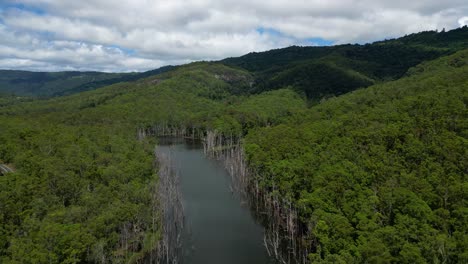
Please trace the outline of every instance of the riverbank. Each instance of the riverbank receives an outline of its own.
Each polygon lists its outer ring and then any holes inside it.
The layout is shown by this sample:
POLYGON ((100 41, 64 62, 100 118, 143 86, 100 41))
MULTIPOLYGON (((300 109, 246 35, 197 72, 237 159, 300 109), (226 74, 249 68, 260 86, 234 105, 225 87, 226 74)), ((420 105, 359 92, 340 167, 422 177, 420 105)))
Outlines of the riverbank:
POLYGON ((230 175, 219 161, 207 158, 204 153, 202 144, 198 141, 169 138, 165 137, 159 144, 158 151, 169 157, 180 177, 180 189, 182 197, 185 221, 185 229, 182 234, 183 257, 180 262, 193 264, 203 263, 274 263, 268 254, 263 242, 264 232, 262 226, 256 220, 247 204, 241 204, 232 187, 230 175))

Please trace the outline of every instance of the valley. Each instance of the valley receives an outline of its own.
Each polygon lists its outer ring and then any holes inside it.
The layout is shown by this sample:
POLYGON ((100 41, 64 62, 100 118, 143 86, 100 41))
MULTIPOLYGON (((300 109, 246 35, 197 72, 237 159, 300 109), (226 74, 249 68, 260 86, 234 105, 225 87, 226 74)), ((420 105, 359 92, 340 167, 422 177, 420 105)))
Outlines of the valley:
POLYGON ((7 173, 0 177, 0 263, 146 263, 173 258, 175 249, 168 240, 183 236, 184 229, 169 230, 166 212, 179 209, 176 201, 163 203, 161 187, 164 164, 157 160, 157 150, 173 155, 180 174, 180 185, 186 218, 194 233, 193 242, 185 251, 195 249, 193 259, 182 263, 205 263, 210 257, 218 263, 249 263, 270 263, 272 257, 281 263, 461 263, 468 262, 467 166, 468 132, 468 30, 467 26, 450 31, 417 33, 400 38, 361 45, 342 45, 327 47, 291 47, 217 61, 199 62, 161 69, 134 79, 106 79, 78 84, 82 89, 50 85, 43 89, 21 89, 16 96, 14 86, 0 86, 0 169, 7 173), (200 140, 205 147, 180 144, 170 147, 157 139, 161 136, 200 140), (12 174, 4 164, 12 164, 16 170, 12 174), (236 194, 247 198, 242 206, 236 194), (228 185, 229 176, 234 178, 234 185, 228 185))

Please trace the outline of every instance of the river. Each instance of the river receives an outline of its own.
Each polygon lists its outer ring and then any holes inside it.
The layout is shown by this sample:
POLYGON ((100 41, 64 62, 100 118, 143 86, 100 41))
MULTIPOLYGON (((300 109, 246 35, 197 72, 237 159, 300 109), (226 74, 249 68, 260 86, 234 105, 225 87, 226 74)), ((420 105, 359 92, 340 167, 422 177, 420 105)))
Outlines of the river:
POLYGON ((234 264, 253 263, 257 264, 274 263, 269 257, 263 243, 263 229, 255 220, 251 212, 246 204, 242 204, 237 195, 231 192, 229 175, 220 162, 206 157, 203 152, 203 147, 199 142, 172 138, 160 138, 158 149, 170 157, 179 174, 186 226, 183 238, 183 249, 182 264, 208 264, 213 263, 234 264))

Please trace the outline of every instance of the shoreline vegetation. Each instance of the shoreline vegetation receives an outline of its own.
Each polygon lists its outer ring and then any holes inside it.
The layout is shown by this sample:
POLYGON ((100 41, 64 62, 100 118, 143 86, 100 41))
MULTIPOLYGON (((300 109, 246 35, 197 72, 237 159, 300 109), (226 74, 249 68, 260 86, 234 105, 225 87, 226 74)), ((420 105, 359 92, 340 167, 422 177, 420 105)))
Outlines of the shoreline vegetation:
POLYGON ((467 193, 468 105, 468 26, 448 32, 424 32, 366 45, 342 45, 334 47, 293 47, 227 59, 221 62, 200 62, 188 64, 139 80, 114 84, 91 91, 47 99, 22 98, 0 95, 0 160, 6 164, 12 164, 16 171, 0 176, 0 263, 134 263, 175 260, 179 245, 177 235, 184 226, 176 175, 171 169, 170 158, 158 155, 154 136, 161 135, 203 139, 206 156, 222 160, 232 177, 232 189, 240 192, 258 214, 258 219, 267 230, 264 242, 270 254, 286 263, 468 263, 467 193))
MULTIPOLYGON (((275 189, 270 190, 262 189, 260 181, 261 176, 256 174, 248 167, 241 137, 225 136, 215 131, 209 131, 203 132, 198 129, 176 128, 157 125, 151 128, 138 129, 138 138, 142 139, 146 137, 171 137, 183 139, 200 140, 203 145, 204 152, 207 158, 215 159, 221 162, 231 177, 230 188, 232 192, 240 197, 239 202, 248 205, 255 218, 264 228, 264 245, 270 257, 274 257, 279 263, 308 263, 308 255, 313 246, 312 242, 304 239, 308 235, 303 223, 299 222, 297 209, 293 207, 292 202, 279 196, 275 189)), ((184 220, 182 206, 180 205, 181 197, 178 188, 178 177, 171 166, 172 162, 168 156, 155 151, 159 166, 160 179, 166 179, 161 181, 160 193, 163 193, 161 202, 164 206, 163 215, 172 211, 174 215, 162 217, 164 242, 158 248, 158 259, 162 260, 169 256, 170 263, 178 263, 181 245, 179 240, 183 230, 184 220), (166 245, 171 245, 173 251, 169 252, 170 248, 166 245), (172 179, 167 178, 172 175, 172 179)))
MULTIPOLYGON (((194 139, 198 139, 203 142, 205 154, 209 157, 221 160, 232 177, 232 189, 242 193, 249 203, 257 216, 265 215, 265 219, 259 218, 266 230, 264 243, 269 253, 283 263, 308 263, 321 246, 316 234, 317 223, 313 224, 304 220, 304 209, 300 209, 302 201, 296 201, 287 199, 289 195, 274 181, 268 184, 264 181, 269 175, 262 175, 262 170, 257 167, 249 167, 248 155, 257 155, 251 151, 246 155, 244 150, 245 146, 242 142, 247 142, 247 148, 257 147, 260 142, 270 144, 274 142, 280 143, 282 139, 268 141, 264 132, 271 130, 284 128, 280 126, 262 128, 263 133, 249 133, 247 137, 227 135, 212 130, 204 131, 198 128, 184 127, 180 128, 160 125, 145 129, 139 130, 138 134, 151 134, 161 136, 170 136, 194 139), (254 138, 258 136, 267 141, 263 141, 254 138), (248 144, 254 141, 254 145, 248 144)), ((387 92, 398 95, 389 106, 389 115, 393 111, 398 109, 405 110, 396 102, 410 97, 428 83, 453 81, 465 85, 463 78, 451 78, 466 70, 466 66, 459 66, 467 63, 465 52, 457 56, 448 57, 438 63, 456 68, 451 71, 447 71, 445 76, 441 78, 437 77, 432 79, 425 77, 431 75, 431 68, 422 76, 411 76, 407 78, 418 80, 413 91, 395 90, 396 84, 405 83, 406 79, 392 83, 380 88, 382 93, 387 92), (452 65, 455 60, 457 65, 452 65)), ((360 98, 360 93, 372 93, 378 90, 370 88, 348 96, 360 98)), ((450 124, 460 129, 464 126, 462 119, 457 119, 458 125, 450 124)), ((372 103, 360 107, 371 109, 379 109, 372 103)), ((457 92, 454 97, 444 99, 456 103, 457 92)), ((377 197, 369 195, 370 202, 377 197)), ((282 130, 278 135, 288 135, 282 130)), ((387 129, 388 123, 380 128, 387 129)), ((350 150, 359 146, 349 146, 350 150)), ((269 163, 261 162, 261 167, 269 163)), ((325 116, 325 122, 330 119, 325 116)), ((433 111, 428 108, 424 111, 433 111)), ((386 122, 384 119, 377 122, 386 122)), ((281 164, 281 159, 276 162, 281 164)), ((347 123, 351 126, 355 123, 347 123)), ((382 201, 384 205, 388 201, 382 201)), ((385 260, 390 258, 386 255, 385 260)), ((385 116, 379 112, 381 117, 385 116)), ((421 198, 412 197, 417 200, 421 198)), ((295 125, 293 122, 288 125, 295 125)), ((462 163, 456 166, 463 166, 462 163)), ((463 232, 463 228, 458 231, 463 232)), ((417 133, 413 131, 409 133, 417 133)))
MULTIPOLYGON (((154 153, 156 158, 157 163, 159 180, 158 181, 158 189, 154 193, 156 206, 154 211, 160 214, 160 218, 162 238, 159 243, 155 251, 156 255, 155 259, 152 254, 147 258, 148 263, 152 263, 156 260, 160 263, 180 263, 182 251, 182 234, 184 230, 185 219, 183 210, 179 176, 175 168, 170 156, 161 152, 156 148, 154 153)), ((155 218, 152 223, 158 223, 155 218)))

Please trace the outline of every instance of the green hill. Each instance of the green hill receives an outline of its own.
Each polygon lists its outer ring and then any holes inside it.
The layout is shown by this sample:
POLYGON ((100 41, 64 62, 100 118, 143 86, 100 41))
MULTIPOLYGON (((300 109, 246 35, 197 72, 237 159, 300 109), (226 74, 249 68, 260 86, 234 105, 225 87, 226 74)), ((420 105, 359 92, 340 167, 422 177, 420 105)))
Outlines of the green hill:
POLYGON ((114 73, 92 72, 36 72, 5 70, 0 70, 0 93, 12 94, 20 96, 31 96, 42 97, 61 96, 95 89, 116 83, 128 81, 132 81, 171 70, 173 66, 162 67, 162 68, 142 73, 114 73))
POLYGON ((451 54, 458 50, 468 48, 468 26, 446 32, 439 32, 431 31, 414 34, 397 39, 382 41, 364 45, 343 45, 327 47, 300 47, 296 46, 259 53, 250 53, 241 57, 224 59, 222 63, 229 65, 243 68, 254 73, 256 81, 254 92, 260 92, 280 88, 287 83, 292 84, 297 91, 306 95, 309 99, 318 100, 325 96, 338 95, 362 87, 366 87, 374 83, 397 79, 403 76, 409 68, 415 66, 424 61, 435 59, 441 56, 451 54))
POLYGON ((311 263, 463 263, 468 261, 467 245, 467 153, 468 49, 454 52, 466 45, 466 28, 453 31, 440 33, 422 33, 380 43, 317 48, 294 47, 217 62, 192 63, 131 81, 117 83, 97 89, 46 99, 0 95, 0 162, 14 165, 16 172, 0 177, 0 263, 91 263, 103 260, 114 263, 136 263, 155 250, 161 238, 161 220, 156 193, 158 181, 153 162, 154 139, 137 137, 139 130, 163 127, 172 132, 203 135, 212 130, 225 137, 240 136, 253 175, 252 182, 257 183, 263 195, 297 211, 298 240, 311 263), (441 58, 410 67, 433 56, 441 58), (311 98, 317 101, 311 108, 307 105, 311 98), (435 39, 432 46, 425 42, 435 39), (408 45, 394 42, 407 41, 408 45))
POLYGON ((295 205, 305 229, 303 239, 308 242, 311 249, 310 260, 327 263, 423 263, 437 261, 448 263, 463 263, 468 261, 467 191, 468 143, 468 113, 466 107, 468 96, 468 49, 433 62, 422 64, 410 70, 409 76, 399 80, 363 89, 326 101, 303 112, 280 125, 251 131, 244 142, 250 166, 260 177, 260 185, 276 195, 280 202, 284 196, 295 205))
MULTIPOLYGON (((230 92, 249 84, 250 75, 246 72, 211 63, 195 63, 176 70, 130 83, 126 82, 65 97, 25 102, 18 102, 16 97, 2 97, 5 103, 0 107, 0 160, 5 163, 14 164, 17 170, 6 177, 0 176, 0 263, 32 263, 97 262, 104 260, 114 263, 133 263, 141 260, 156 248, 161 236, 160 213, 156 201, 157 179, 153 166, 153 151, 155 143, 153 139, 137 140, 137 128, 158 124, 191 125, 204 128, 225 126, 226 121, 220 119, 230 97, 230 92)), ((284 94, 301 102, 294 93, 283 93, 277 99, 284 100, 284 94)))
MULTIPOLYGON (((325 47, 300 47, 296 46, 257 53, 250 53, 241 57, 224 59, 220 62, 226 65, 243 68, 248 71, 254 76, 251 86, 237 93, 257 93, 269 90, 280 89, 292 84, 295 90, 305 95, 310 99, 317 101, 324 97, 343 94, 361 87, 366 87, 375 83, 397 79, 404 75, 408 69, 424 61, 431 60, 457 51, 468 47, 468 27, 460 28, 445 32, 428 31, 410 35, 400 38, 382 41, 364 45, 351 44, 325 47)), ((61 96, 95 89, 116 83, 133 81, 173 70, 173 65, 142 73, 65 72, 50 73, 0 70, 0 93, 8 93, 23 96, 37 96, 42 97, 61 96)))

